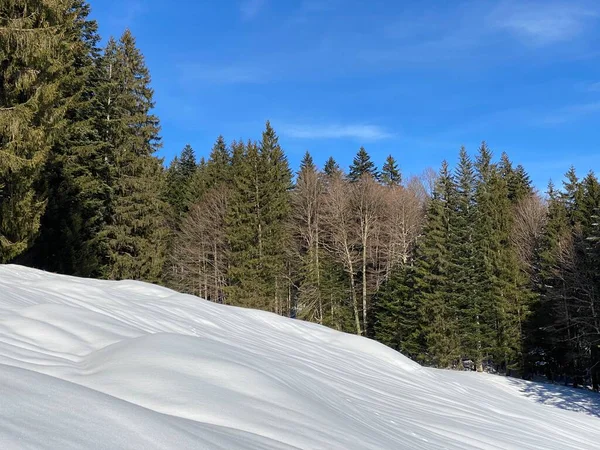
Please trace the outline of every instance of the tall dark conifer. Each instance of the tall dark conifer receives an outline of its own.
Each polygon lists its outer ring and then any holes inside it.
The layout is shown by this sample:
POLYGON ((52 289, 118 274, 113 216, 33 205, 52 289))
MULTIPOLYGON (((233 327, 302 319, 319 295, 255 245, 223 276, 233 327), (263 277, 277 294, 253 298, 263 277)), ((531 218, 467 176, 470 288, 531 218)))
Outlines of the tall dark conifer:
POLYGON ((367 152, 364 147, 361 147, 355 157, 349 171, 348 175, 348 179, 352 182, 356 182, 362 178, 363 176, 368 175, 375 179, 379 179, 379 174, 375 165, 367 152))
POLYGON ((161 161, 154 156, 160 142, 158 118, 152 114, 154 104, 149 71, 130 31, 126 31, 118 42, 110 40, 101 62, 103 88, 100 99, 104 107, 103 136, 106 146, 106 158, 109 165, 108 182, 112 191, 106 228, 101 232, 106 251, 105 257, 104 276, 113 279, 131 278, 156 282, 160 278, 165 258, 167 230, 165 217, 166 205, 162 200, 164 177, 161 161))
POLYGON ((231 182, 231 173, 232 155, 223 137, 224 136, 219 136, 212 149, 207 164, 206 173, 208 186, 211 188, 231 182))
POLYGON ((401 185, 402 181, 402 177, 396 161, 391 154, 389 155, 386 160, 385 164, 383 166, 381 176, 381 181, 384 185, 391 186, 397 186, 401 185))
POLYGON ((286 256, 286 248, 291 242, 286 223, 290 210, 289 198, 291 185, 291 173, 285 156, 278 142, 278 137, 268 121, 260 144, 249 142, 243 157, 233 165, 234 177, 230 211, 228 215, 228 236, 231 248, 230 289, 231 301, 246 306, 269 310, 285 314, 289 313, 286 256))
POLYGON ((453 178, 449 171, 448 165, 444 161, 427 209, 423 235, 418 245, 415 266, 415 278, 416 300, 420 306, 422 330, 426 350, 423 358, 425 362, 441 367, 452 367, 460 364, 461 350, 460 345, 458 308, 453 291, 453 282, 451 278, 451 222, 455 205, 455 187, 453 178))
POLYGON ((491 338, 482 345, 482 351, 497 368, 501 370, 516 368, 522 365, 523 324, 528 314, 531 295, 525 287, 526 283, 521 272, 515 251, 511 244, 510 237, 514 215, 508 184, 506 180, 507 165, 503 162, 499 167, 492 163, 492 154, 484 142, 480 148, 476 163, 477 173, 477 186, 476 190, 477 212, 474 232, 477 263, 479 267, 477 274, 477 284, 482 304, 482 312, 484 316, 482 323, 490 328, 491 332, 485 335, 491 338))
POLYGON ((166 181, 165 185, 166 191, 165 195, 166 201, 170 204, 174 218, 172 219, 178 222, 190 208, 190 193, 192 181, 197 171, 198 167, 194 150, 188 143, 179 155, 174 158, 166 171, 166 181))
POLYGON ((333 157, 329 157, 325 164, 323 168, 323 172, 329 177, 332 177, 337 175, 341 173, 341 169, 337 162, 335 161, 333 157))
POLYGON ((471 359, 474 363, 477 370, 482 370, 485 344, 489 330, 484 322, 483 306, 481 300, 482 294, 478 291, 481 287, 477 282, 478 261, 476 260, 475 237, 476 204, 475 197, 475 173, 472 161, 463 146, 460 152, 458 165, 455 173, 456 187, 456 205, 452 216, 450 241, 451 259, 451 278, 454 285, 453 290, 457 307, 460 311, 458 315, 460 323, 461 349, 463 358, 471 359))
POLYGON ((384 284, 376 295, 375 302, 376 307, 375 316, 374 335, 375 339, 416 360, 421 359, 424 351, 421 331, 422 319, 418 296, 414 284, 414 272, 411 266, 403 266, 394 272, 390 278, 384 284))
POLYGON ((94 103, 97 84, 96 62, 99 56, 97 24, 88 18, 90 9, 88 4, 80 0, 71 2, 71 10, 76 16, 66 38, 70 42, 73 55, 73 63, 67 68, 61 88, 61 96, 69 99, 65 113, 65 124, 52 148, 44 170, 44 180, 48 190, 48 203, 42 222, 41 232, 32 249, 24 258, 24 262, 51 271, 84 276, 98 276, 98 257, 97 236, 105 216, 105 200, 108 194, 108 187, 103 181, 102 175, 106 168, 100 151, 101 147, 96 122, 98 113, 94 103))
POLYGON ((53 1, 44 2, 29 0, 4 0, 0 6, 0 218, 0 262, 5 262, 24 252, 37 236, 46 204, 42 172, 52 146, 63 132, 65 125, 64 118, 73 94, 65 87, 70 81, 68 74, 75 62, 75 48, 79 37, 74 37, 78 15, 77 2, 53 1))

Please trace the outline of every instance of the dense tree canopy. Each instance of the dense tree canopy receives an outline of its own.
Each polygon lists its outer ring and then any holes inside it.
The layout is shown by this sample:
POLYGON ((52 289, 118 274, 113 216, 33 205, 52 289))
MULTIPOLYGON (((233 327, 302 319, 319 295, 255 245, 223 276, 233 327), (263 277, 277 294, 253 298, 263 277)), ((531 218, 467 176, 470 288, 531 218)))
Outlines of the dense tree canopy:
POLYGON ((82 0, 4 0, 0 8, 0 262, 15 262, 67 274, 115 279, 131 278, 159 283, 217 302, 266 310, 377 339, 423 363, 439 367, 542 376, 575 384, 600 385, 600 184, 594 172, 581 177, 571 167, 561 187, 550 185, 545 195, 536 192, 523 165, 514 164, 505 152, 498 159, 484 142, 473 157, 462 147, 455 168, 444 162, 437 175, 430 169, 421 177, 402 175, 397 157, 389 155, 379 170, 366 149, 361 146, 347 172, 330 156, 320 169, 317 158, 306 152, 294 177, 274 127, 268 122, 258 140, 228 142, 220 135, 210 150, 185 146, 166 168, 156 154, 161 145, 159 119, 155 114, 150 72, 131 32, 126 30, 119 39, 110 38, 100 50, 96 23, 88 18, 89 6, 82 0))

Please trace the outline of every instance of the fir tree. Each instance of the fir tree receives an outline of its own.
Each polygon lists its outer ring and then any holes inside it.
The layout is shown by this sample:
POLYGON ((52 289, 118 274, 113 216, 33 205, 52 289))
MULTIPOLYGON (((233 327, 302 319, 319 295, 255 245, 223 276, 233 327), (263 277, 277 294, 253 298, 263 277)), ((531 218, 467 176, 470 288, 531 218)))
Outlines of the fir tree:
POLYGON ((313 159, 311 155, 308 151, 306 151, 301 161, 300 166, 299 176, 303 171, 307 171, 312 172, 316 171, 316 167, 314 163, 313 159))
POLYGON ((232 157, 223 136, 219 136, 212 149, 208 162, 207 161, 206 174, 208 187, 213 188, 219 185, 230 183, 231 179, 230 171, 232 162, 232 157))
POLYGON ((382 287, 376 295, 375 304, 377 305, 374 335, 377 340, 415 360, 421 357, 424 349, 422 344, 420 306, 417 302, 417 294, 414 288, 414 274, 410 266, 405 266, 395 271, 390 278, 382 287))
POLYGON ((263 229, 264 233, 263 247, 265 259, 265 277, 270 288, 269 296, 274 302, 274 311, 278 313, 286 313, 284 303, 288 292, 286 250, 292 242, 286 225, 290 212, 290 193, 292 185, 292 176, 287 159, 279 144, 278 137, 268 121, 260 145, 260 154, 263 168, 266 172, 266 181, 264 191, 266 195, 263 213, 264 225, 263 229))
POLYGON ((174 214, 175 221, 184 216, 188 210, 190 205, 190 194, 191 184, 198 167, 196 161, 195 153, 192 147, 188 144, 184 148, 179 156, 177 156, 173 159, 166 172, 166 201, 170 204, 174 214))
POLYGON ((334 159, 333 157, 329 157, 324 166, 323 171, 328 177, 332 177, 337 175, 341 173, 341 169, 340 167, 334 159))
POLYGON ((486 338, 482 347, 483 353, 488 355, 498 369, 508 370, 522 365, 523 323, 528 315, 531 295, 527 288, 527 282, 520 269, 515 250, 511 244, 510 236, 512 228, 513 212, 508 185, 501 169, 491 163, 492 155, 484 142, 480 148, 476 163, 478 177, 476 190, 477 212, 474 228, 476 256, 479 269, 477 273, 477 290, 480 294, 481 308, 483 316, 482 324, 490 328, 490 333, 483 334, 486 338))
POLYGON ((195 153, 191 145, 187 144, 184 148, 179 158, 180 165, 182 174, 185 179, 189 180, 197 168, 197 165, 195 153))
POLYGON ((229 276, 228 303, 243 306, 267 309, 270 305, 262 278, 263 272, 263 231, 262 220, 263 198, 261 178, 262 170, 258 145, 253 142, 248 142, 245 146, 244 155, 238 160, 234 166, 233 188, 231 202, 227 218, 227 232, 229 245, 231 250, 229 276))
POLYGON ((349 171, 348 178, 351 182, 355 182, 361 179, 363 176, 368 175, 377 180, 379 177, 375 164, 372 162, 370 157, 364 147, 361 147, 355 157, 349 171))
POLYGON ((460 151, 459 160, 455 175, 456 185, 456 206, 451 219, 450 247, 451 253, 451 278, 454 285, 453 290, 457 307, 460 311, 459 315, 462 356, 473 360, 477 370, 481 371, 483 367, 483 350, 486 332, 481 301, 482 294, 477 290, 477 266, 475 246, 475 232, 474 227, 476 216, 475 187, 475 174, 472 162, 463 146, 460 151))
POLYGON ((64 85, 69 82, 67 73, 75 63, 73 32, 78 13, 72 2, 19 0, 5 0, 0 7, 0 57, 2 68, 0 72, 0 262, 5 262, 20 254, 28 248, 39 231, 40 221, 46 205, 44 185, 40 178, 42 169, 47 160, 50 149, 64 128, 64 115, 70 101, 64 85))
POLYGON ((75 15, 75 19, 66 37, 70 43, 74 62, 67 68, 61 88, 61 97, 69 99, 65 113, 65 124, 51 149, 44 171, 45 183, 48 189, 48 203, 42 222, 41 232, 32 249, 25 256, 23 262, 51 271, 84 276, 98 276, 99 256, 97 236, 105 216, 105 200, 108 195, 108 187, 103 181, 102 173, 106 168, 100 151, 101 147, 96 123, 97 115, 94 100, 97 79, 96 62, 99 55, 97 24, 88 18, 90 8, 84 1, 72 1, 71 10, 75 15))
POLYGON ((533 189, 528 175, 520 164, 517 168, 513 168, 513 165, 508 156, 504 151, 503 151, 499 165, 499 171, 501 176, 507 184, 509 192, 509 198, 512 204, 517 204, 525 198, 533 194, 533 189))
POLYGON ((415 267, 415 280, 416 300, 420 307, 422 332, 426 350, 422 360, 440 367, 455 367, 460 361, 460 348, 458 314, 455 298, 452 292, 450 243, 451 235, 451 219, 455 203, 455 190, 453 178, 449 172, 448 165, 444 161, 432 197, 429 202, 422 236, 418 246, 415 267))
POLYGON ((131 278, 155 282, 160 278, 165 256, 167 232, 165 218, 166 206, 162 199, 164 176, 161 161, 153 156, 159 145, 159 120, 150 113, 154 106, 149 72, 130 32, 126 31, 117 44, 113 39, 109 42, 102 60, 104 83, 101 100, 104 106, 104 127, 107 157, 110 167, 108 180, 113 192, 107 224, 102 233, 106 247, 104 274, 107 278, 115 279, 131 278))
POLYGON ((571 241, 571 233, 568 212, 563 197, 550 182, 548 190, 549 203, 548 208, 548 219, 545 227, 540 250, 540 302, 534 306, 532 320, 534 333, 529 340, 529 352, 532 371, 541 366, 550 380, 554 380, 556 374, 573 373, 572 365, 574 358, 569 346, 575 336, 572 318, 572 310, 566 300, 569 294, 568 277, 561 260, 564 251, 568 251, 571 241))
POLYGON ((286 249, 291 241, 285 224, 290 211, 289 192, 291 185, 291 173, 284 154, 278 142, 278 138, 268 121, 260 145, 248 142, 243 159, 234 162, 234 182, 230 209, 227 220, 228 234, 231 249, 230 286, 230 301, 235 304, 274 311, 280 313, 285 313, 284 299, 287 295, 286 272, 286 249))
POLYGON ((401 185, 402 181, 402 177, 400 172, 396 161, 391 154, 389 155, 382 169, 381 180, 384 185, 391 186, 397 186, 401 185))

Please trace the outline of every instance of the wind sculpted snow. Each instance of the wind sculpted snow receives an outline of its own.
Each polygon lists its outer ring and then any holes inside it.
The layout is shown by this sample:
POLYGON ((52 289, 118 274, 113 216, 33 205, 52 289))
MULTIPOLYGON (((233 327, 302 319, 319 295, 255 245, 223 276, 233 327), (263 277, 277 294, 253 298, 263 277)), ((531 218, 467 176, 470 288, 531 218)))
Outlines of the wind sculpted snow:
POLYGON ((342 449, 537 449, 600 448, 600 421, 593 407, 596 397, 570 398, 566 391, 490 375, 449 372, 423 368, 399 354, 373 341, 263 312, 218 305, 152 285, 132 281, 118 282, 87 280, 54 275, 16 266, 0 266, 0 449, 80 449, 342 449))

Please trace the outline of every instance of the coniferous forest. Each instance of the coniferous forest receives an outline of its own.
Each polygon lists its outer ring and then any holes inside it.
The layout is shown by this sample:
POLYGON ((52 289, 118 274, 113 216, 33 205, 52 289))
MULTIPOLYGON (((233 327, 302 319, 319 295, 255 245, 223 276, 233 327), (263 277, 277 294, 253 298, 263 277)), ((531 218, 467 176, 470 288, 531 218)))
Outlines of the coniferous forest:
POLYGON ((346 171, 331 157, 321 169, 307 152, 299 168, 290 168, 275 131, 268 121, 259 139, 228 142, 219 136, 211 150, 186 146, 168 166, 155 155, 161 144, 159 118, 153 115, 154 100, 149 71, 130 31, 101 47, 96 23, 89 19, 89 5, 83 0, 3 0, 0 11, 0 260, 76 276, 142 280, 161 284, 220 303, 261 309, 376 339, 426 365, 453 369, 488 370, 528 377, 539 375, 576 385, 600 384, 600 184, 593 172, 580 176, 571 167, 562 183, 537 193, 524 167, 513 164, 506 153, 495 157, 485 143, 471 155, 462 148, 455 168, 443 162, 440 171, 412 178, 400 173, 398 161, 390 155, 379 168, 362 147, 346 171))

